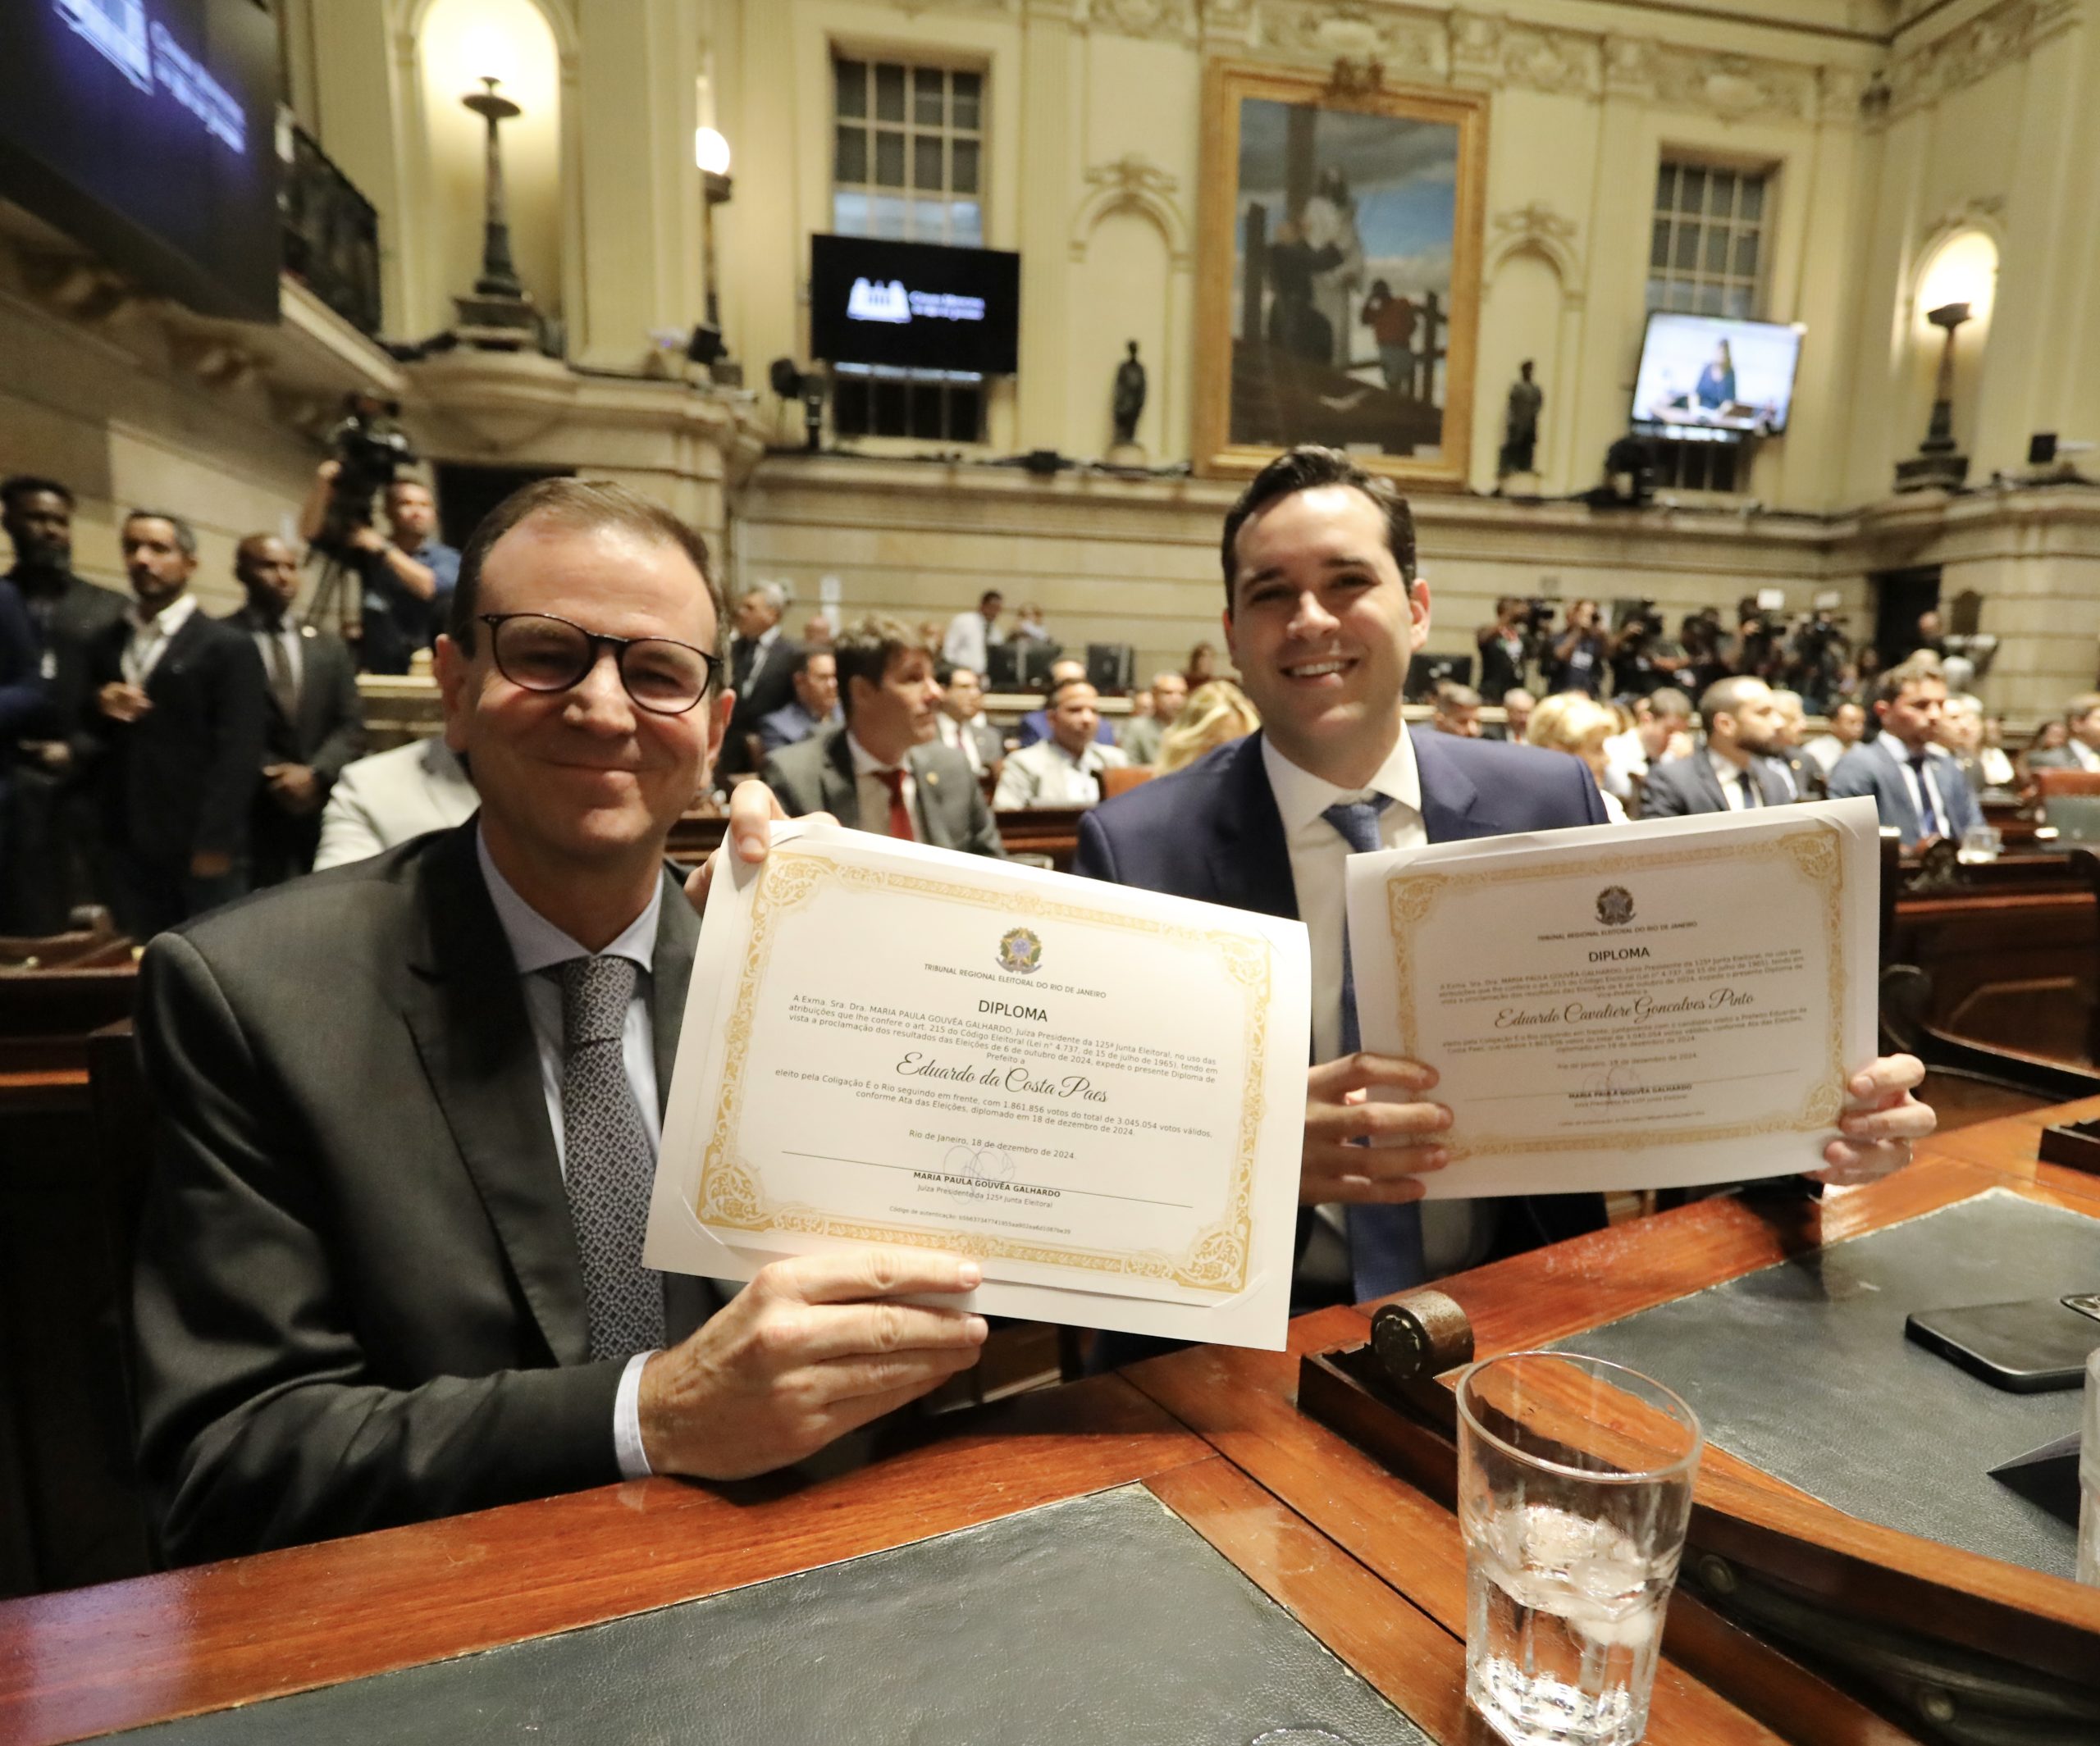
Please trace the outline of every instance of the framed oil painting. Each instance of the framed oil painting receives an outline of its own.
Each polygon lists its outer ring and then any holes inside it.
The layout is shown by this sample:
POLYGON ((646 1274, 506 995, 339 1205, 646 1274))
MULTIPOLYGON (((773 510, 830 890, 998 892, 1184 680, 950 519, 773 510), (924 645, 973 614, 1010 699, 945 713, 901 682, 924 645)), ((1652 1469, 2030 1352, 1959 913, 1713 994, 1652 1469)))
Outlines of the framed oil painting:
POLYGON ((1342 89, 1329 75, 1226 62, 1213 63, 1207 76, 1198 297, 1194 450, 1200 472, 1245 475, 1293 444, 1316 441, 1348 450, 1367 467, 1418 486, 1463 486, 1470 458, 1474 349, 1479 306, 1487 98, 1481 94, 1440 89, 1342 89))

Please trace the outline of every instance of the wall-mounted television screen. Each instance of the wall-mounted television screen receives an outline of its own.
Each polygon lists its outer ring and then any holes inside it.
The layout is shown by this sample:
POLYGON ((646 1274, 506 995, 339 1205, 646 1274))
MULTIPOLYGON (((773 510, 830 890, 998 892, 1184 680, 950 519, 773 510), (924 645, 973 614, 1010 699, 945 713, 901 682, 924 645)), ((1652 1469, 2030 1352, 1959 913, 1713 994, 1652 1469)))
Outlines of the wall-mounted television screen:
POLYGON ((1631 416, 1634 429, 1644 435, 1683 440, 1731 440, 1780 435, 1787 424, 1803 330, 1796 326, 1655 311, 1647 318, 1631 416))
POLYGON ((7 0, 0 26, 0 193, 153 289, 205 313, 276 321, 281 243, 277 210, 276 27, 269 11, 253 0, 7 0))
POLYGON ((829 362, 1011 376, 1016 371, 1020 257, 1015 253, 821 235, 813 235, 810 288, 812 354, 829 362))

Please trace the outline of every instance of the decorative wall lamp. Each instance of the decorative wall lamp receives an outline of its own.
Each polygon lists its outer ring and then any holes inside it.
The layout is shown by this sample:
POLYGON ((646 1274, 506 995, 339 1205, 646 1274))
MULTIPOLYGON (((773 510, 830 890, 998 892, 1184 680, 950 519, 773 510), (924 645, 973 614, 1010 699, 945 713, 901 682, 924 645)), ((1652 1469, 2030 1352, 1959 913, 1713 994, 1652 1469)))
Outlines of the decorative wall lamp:
POLYGON ((696 130, 695 156, 703 184, 702 233, 705 320, 695 328, 688 350, 689 359, 710 367, 717 381, 727 382, 741 377, 741 369, 725 362, 728 349, 721 331, 714 210, 733 198, 730 147, 725 137, 714 128, 704 126, 696 130))
POLYGON ((1956 331, 1971 318, 1971 305, 1964 300, 1944 303, 1929 311, 1926 320, 1945 333, 1929 427, 1917 455, 1897 463, 1895 488, 1898 492, 1935 488, 1951 490, 1960 486, 1965 478, 1970 459, 1958 454, 1952 426, 1956 331))
POLYGON ((485 221, 482 268, 472 295, 455 296, 459 338, 486 349, 517 350, 539 344, 539 316, 520 280, 513 259, 507 217, 500 134, 500 125, 523 113, 519 105, 499 93, 500 79, 485 75, 481 81, 485 89, 461 98, 463 106, 483 119, 486 125, 485 221))

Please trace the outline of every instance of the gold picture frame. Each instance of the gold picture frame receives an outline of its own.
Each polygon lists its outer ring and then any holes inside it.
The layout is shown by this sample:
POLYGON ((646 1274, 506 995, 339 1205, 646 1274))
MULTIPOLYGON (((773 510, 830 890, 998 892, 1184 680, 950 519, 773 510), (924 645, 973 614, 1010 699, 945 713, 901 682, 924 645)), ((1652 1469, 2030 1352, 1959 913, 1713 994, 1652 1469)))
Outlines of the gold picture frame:
POLYGON ((1461 489, 1469 474, 1483 239, 1488 97, 1440 88, 1385 88, 1377 80, 1221 60, 1206 71, 1198 272, 1193 449, 1198 472, 1210 476, 1249 476, 1293 443, 1318 441, 1347 449, 1367 467, 1414 488, 1461 489))

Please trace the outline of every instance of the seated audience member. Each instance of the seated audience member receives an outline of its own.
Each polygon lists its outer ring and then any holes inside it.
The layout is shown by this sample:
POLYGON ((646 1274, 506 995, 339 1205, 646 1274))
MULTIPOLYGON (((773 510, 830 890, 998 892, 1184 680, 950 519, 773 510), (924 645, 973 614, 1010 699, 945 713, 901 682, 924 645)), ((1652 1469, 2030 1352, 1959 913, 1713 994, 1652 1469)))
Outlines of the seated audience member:
POLYGON ((1191 694, 1200 686, 1221 677, 1216 670, 1216 651, 1213 645, 1206 641, 1199 641, 1193 646, 1184 675, 1185 682, 1191 694))
POLYGON ((35 634, 39 672, 47 678, 43 709, 9 734, 16 754, 5 816, 9 850, 0 860, 0 932, 42 936, 62 932, 74 909, 96 899, 97 807, 89 760, 93 744, 80 732, 93 690, 89 676, 89 650, 98 636, 127 613, 126 596, 79 578, 71 568, 73 493, 57 480, 18 475, 0 483, 0 522, 11 541, 15 562, 6 578, 18 592, 35 634))
POLYGON ((777 584, 767 581, 747 589, 737 599, 733 616, 734 631, 730 645, 729 682, 735 700, 718 773, 724 777, 748 773, 753 767, 748 742, 759 732, 761 721, 793 700, 793 674, 799 667, 801 650, 782 632, 780 622, 787 603, 784 590, 777 584))
POLYGON ((2036 764, 2035 760, 2038 754, 2063 750, 2069 741, 2068 725, 2061 718, 2043 723, 2030 738, 2029 744, 2016 757, 2016 764, 2023 787, 2031 781, 2033 773, 2038 769, 2063 767, 2049 762, 2036 764))
POLYGON ((1711 686, 1700 700, 1700 715, 1705 731, 1705 745, 1689 756, 1666 760, 1648 771, 1641 815, 1645 818, 1684 816, 1787 805, 1798 799, 1792 782, 1775 759, 1782 713, 1764 681, 1738 676, 1711 686))
MULTIPOLYGON (((491 512, 470 543, 436 666, 450 745, 472 760, 484 802, 477 820, 336 873, 294 882, 154 943, 141 965, 139 1046, 162 1116, 162 1142, 141 1234, 135 1306, 141 1366, 141 1461, 170 1557, 181 1564, 447 1515, 656 1471, 727 1479, 778 1468, 936 1385, 975 1357, 984 1324, 961 1312, 884 1300, 970 1289, 979 1270, 954 1256, 885 1250, 774 1261, 724 1306, 706 1282, 647 1270, 640 1259, 661 1113, 699 930, 692 900, 667 873, 665 843, 727 727, 717 657, 719 604, 696 533, 621 487, 562 479, 532 485, 491 512)), ((732 815, 735 853, 762 859, 764 796, 751 786, 732 815)))
POLYGON ((1128 761, 1120 748, 1095 741, 1099 719, 1096 689, 1084 678, 1062 680, 1051 691, 1048 711, 1052 732, 1049 738, 1016 751, 1005 760, 998 780, 993 803, 996 810, 1014 810, 1039 807, 1092 805, 1101 798, 1100 775, 1104 769, 1125 767, 1128 761))
POLYGON ((224 622, 250 635, 262 659, 267 684, 264 747, 250 826, 253 886, 272 886, 312 870, 320 838, 322 813, 339 773, 364 751, 365 732, 354 658, 346 644, 332 632, 296 623, 290 613, 301 582, 296 558, 285 541, 260 533, 241 540, 234 566, 248 603, 224 622))
POLYGON ((2035 745, 2028 754, 2029 769, 2066 768, 2100 772, 2100 694, 2087 694, 2075 699, 2066 706, 2061 724, 2061 736, 2052 736, 2053 744, 2035 745))
POLYGON ((1172 728, 1164 736, 1157 768, 1160 774, 1170 773, 1192 764, 1218 748, 1258 732, 1261 726, 1260 716, 1239 686, 1230 679, 1209 681, 1193 692, 1172 728))
POLYGON ((1771 695, 1780 713, 1771 758, 1782 772, 1796 800, 1823 799, 1826 778, 1820 768, 1806 758, 1801 745, 1806 729, 1806 703, 1799 693, 1789 689, 1774 688, 1771 695))
MULTIPOLYGON (((398 478, 386 486, 381 499, 388 522, 389 535, 382 536, 368 522, 352 527, 345 537, 346 549, 331 553, 350 566, 362 588, 358 655, 363 670, 382 674, 405 674, 415 654, 427 648, 444 618, 458 574, 460 554, 436 538, 437 512, 430 487, 410 478, 398 478)), ((341 465, 334 458, 321 463, 301 513, 299 535, 309 543, 322 539, 330 516, 331 495, 341 465)))
POLYGON ((1012 634, 1016 640, 1047 643, 1053 641, 1046 622, 1043 610, 1038 604, 1027 603, 1018 608, 1012 634))
POLYGON ((1602 787, 1608 764, 1605 746, 1617 726, 1618 717, 1611 708, 1580 693, 1559 693, 1543 700, 1530 714, 1525 743, 1578 757, 1599 783, 1600 796, 1609 823, 1626 823, 1629 815, 1617 797, 1602 787))
POLYGON ((1847 701, 1836 704, 1830 712, 1827 732, 1808 741, 1801 749, 1804 754, 1817 766, 1826 782, 1840 759, 1863 737, 1866 722, 1865 709, 1858 702, 1847 701))
POLYGON ((806 646, 829 648, 835 638, 835 630, 829 618, 823 613, 813 614, 806 622, 801 640, 806 646))
POLYGON ((1632 725, 1613 735, 1606 742, 1607 771, 1602 791, 1619 798, 1630 814, 1635 810, 1633 803, 1651 768, 1668 759, 1688 755, 1696 744, 1689 731, 1693 710, 1691 699, 1676 687, 1664 687, 1647 696, 1634 699, 1627 706, 1632 716, 1632 725))
POLYGON ((1531 691, 1520 686, 1504 692, 1501 700, 1505 717, 1504 723, 1496 726, 1490 726, 1483 730, 1483 736, 1516 743, 1523 743, 1527 741, 1529 720, 1538 700, 1531 691))
POLYGON ((1003 609, 1003 596, 998 590, 986 590, 975 609, 956 613, 944 632, 941 650, 943 659, 952 665, 966 668, 981 676, 987 669, 989 647, 1004 643, 1007 635, 998 622, 1003 609))
POLYGON ((95 744, 103 851, 112 909, 121 929, 139 941, 242 894, 248 888, 250 814, 262 760, 267 691, 262 660, 248 634, 203 614, 189 586, 196 566, 196 538, 186 521, 162 511, 133 511, 122 524, 122 549, 135 600, 125 619, 108 627, 89 650, 89 678, 95 689, 85 730, 95 744))
POLYGON ((1435 731, 1457 737, 1482 738, 1481 716, 1481 694, 1470 687, 1446 680, 1438 684, 1434 693, 1431 724, 1435 731))
POLYGON ((806 739, 823 727, 838 724, 837 663, 832 649, 805 647, 798 652, 792 681, 793 695, 787 704, 760 719, 757 729, 764 750, 769 753, 806 739))
MULTIPOLYGON (((1052 736, 1048 704, 1024 713, 1019 727, 1019 746, 1024 750, 1052 736)), ((1048 691, 1052 691, 1066 681, 1086 678, 1086 664, 1080 659, 1067 658, 1054 661, 1051 665, 1048 691)), ((1094 737, 1103 745, 1113 746, 1115 736, 1106 718, 1099 720, 1094 737)))
POLYGON ((971 853, 1002 855, 998 832, 976 777, 963 754, 939 742, 938 723, 940 690, 934 674, 934 658, 907 627, 893 618, 874 617, 848 627, 834 644, 844 721, 767 759, 762 776, 789 817, 827 812, 847 827, 971 853))
MULTIPOLYGON (((1416 577, 1413 520, 1390 486, 1333 449, 1301 446, 1272 461, 1249 485, 1226 517, 1221 544, 1228 645, 1264 726, 1175 776, 1146 783, 1082 815, 1075 870, 1085 875, 1305 922, 1310 936, 1313 999, 1300 1201, 1308 1209, 1294 1295, 1301 1307, 1324 1301, 1363 1302, 1512 1251, 1603 1224, 1599 1196, 1439 1201, 1422 1207, 1418 1174, 1444 1165, 1453 1111, 1429 1100, 1436 1066, 1362 1051, 1355 1028, 1343 900, 1344 867, 1350 853, 1604 822, 1596 782, 1573 760, 1535 749, 1407 730, 1401 706, 1411 657, 1429 632, 1430 595, 1416 577), (1373 1087, 1405 1092, 1406 1101, 1366 1101, 1373 1087)), ((1827 1179, 1865 1179, 1895 1169, 1933 1125, 1931 1111, 1908 1095, 1924 1069, 1901 1056, 1861 1065, 1825 1159, 1827 1179)), ((1104 1340, 1104 1362, 1127 1361, 1139 1343, 1104 1340)))
POLYGON ((2004 723, 1999 716, 1986 714, 1982 718, 1977 762, 1987 791, 2011 791, 2018 786, 2018 776, 2011 757, 2005 751, 2003 741, 2004 723))
POLYGON ((1146 767, 1157 764, 1163 737, 1180 718, 1189 700, 1189 686, 1180 672, 1164 671, 1154 675, 1150 687, 1153 709, 1149 716, 1133 719, 1125 726, 1121 745, 1130 764, 1146 767))
POLYGON ((344 768, 334 785, 322 816, 320 839, 313 862, 317 872, 361 860, 426 834, 463 823, 478 809, 479 797, 463 763, 441 736, 404 745, 356 760, 344 768))
POLYGON ((1866 796, 1874 798, 1881 826, 1898 829, 1905 848, 1916 851, 1943 837, 1958 842, 1968 831, 1983 823, 1979 802, 1947 752, 1933 741, 1946 699, 1944 683, 1936 666, 1910 661, 1885 672, 1877 684, 1874 707, 1882 730, 1874 741, 1856 746, 1841 759, 1829 780, 1832 799, 1866 796))
POLYGON ((950 668, 941 681, 943 688, 938 725, 943 743, 961 753, 975 775, 997 770, 1006 754, 1002 737, 984 715, 981 675, 966 666, 950 668))

